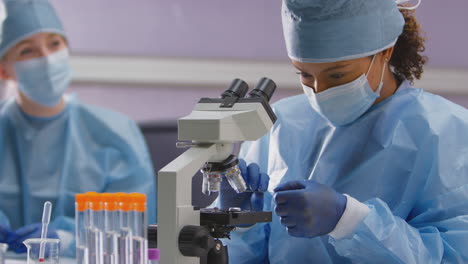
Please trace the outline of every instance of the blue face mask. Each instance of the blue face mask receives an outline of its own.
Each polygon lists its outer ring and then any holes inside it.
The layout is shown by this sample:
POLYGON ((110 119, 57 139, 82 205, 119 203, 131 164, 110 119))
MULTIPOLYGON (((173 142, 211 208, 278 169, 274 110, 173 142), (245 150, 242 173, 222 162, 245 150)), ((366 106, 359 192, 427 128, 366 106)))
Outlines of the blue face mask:
POLYGON ((41 105, 51 107, 58 104, 64 93, 69 86, 71 79, 71 69, 69 63, 69 52, 67 48, 48 56, 15 63, 15 68, 18 85, 18 89, 33 101, 41 105))
POLYGON ((373 64, 375 58, 375 54, 367 73, 362 75, 352 82, 342 85, 330 88, 320 93, 314 93, 314 90, 310 87, 302 84, 304 92, 305 92, 313 109, 320 113, 334 125, 337 126, 344 126, 351 123, 356 120, 366 112, 380 95, 383 85, 383 80, 386 63, 384 64, 382 72, 380 84, 376 92, 372 90, 367 79, 367 76, 373 64))

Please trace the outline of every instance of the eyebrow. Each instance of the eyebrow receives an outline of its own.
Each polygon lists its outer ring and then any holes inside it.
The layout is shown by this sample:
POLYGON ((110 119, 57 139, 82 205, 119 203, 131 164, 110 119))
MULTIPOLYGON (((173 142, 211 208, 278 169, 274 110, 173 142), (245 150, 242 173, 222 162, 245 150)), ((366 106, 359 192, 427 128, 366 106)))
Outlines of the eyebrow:
POLYGON ((49 39, 54 37, 58 37, 56 36, 61 37, 61 35, 55 33, 51 33, 45 38, 49 39))
POLYGON ((335 70, 341 69, 346 67, 352 64, 350 63, 346 64, 344 64, 331 67, 324 70, 323 72, 329 72, 335 70))
POLYGON ((14 46, 17 47, 18 47, 24 44, 27 44, 32 42, 29 40, 24 40, 22 41, 16 45, 14 46))
POLYGON ((301 68, 294 64, 291 65, 297 70, 303 72, 303 70, 301 68))
MULTIPOLYGON (((24 40, 14 46, 15 48, 19 47, 24 44, 28 44, 33 42, 30 40, 24 40)), ((49 33, 51 34, 46 37, 48 40, 56 36, 59 36, 60 38, 60 35, 55 33, 49 33)))

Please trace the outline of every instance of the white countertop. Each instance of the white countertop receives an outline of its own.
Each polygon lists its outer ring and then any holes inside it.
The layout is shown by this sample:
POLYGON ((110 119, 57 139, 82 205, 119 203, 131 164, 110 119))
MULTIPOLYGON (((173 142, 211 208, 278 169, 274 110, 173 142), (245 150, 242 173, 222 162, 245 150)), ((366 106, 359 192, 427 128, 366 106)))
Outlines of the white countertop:
MULTIPOLYGON (((27 263, 27 260, 25 259, 7 259, 5 263, 6 264, 23 264, 27 263)), ((74 259, 64 258, 60 258, 60 263, 63 264, 75 264, 76 262, 76 260, 74 259)))

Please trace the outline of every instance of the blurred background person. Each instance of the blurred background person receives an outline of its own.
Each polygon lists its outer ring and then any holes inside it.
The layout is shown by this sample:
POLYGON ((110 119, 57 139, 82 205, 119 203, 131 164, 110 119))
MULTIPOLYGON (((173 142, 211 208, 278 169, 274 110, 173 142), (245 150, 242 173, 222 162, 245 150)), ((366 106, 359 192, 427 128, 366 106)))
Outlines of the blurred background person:
POLYGON ((65 92, 69 87, 72 76, 72 71, 69 61, 70 52, 67 37, 61 22, 54 9, 48 0, 9 0, 5 2, 8 16, 3 26, 4 35, 0 45, 0 77, 7 82, 9 87, 17 89, 17 96, 2 103, 0 110, 0 227, 0 239, 9 244, 10 249, 18 253, 24 253, 26 249, 22 242, 28 238, 40 237, 41 228, 42 206, 45 201, 51 201, 53 205, 52 220, 49 230, 49 237, 60 237, 64 255, 73 255, 75 251, 73 246, 74 232, 74 202, 75 194, 91 191, 100 192, 139 192, 147 195, 149 212, 149 223, 154 223, 156 207, 154 175, 148 151, 141 133, 135 122, 125 116, 106 109, 81 103, 75 96, 64 96, 65 92))

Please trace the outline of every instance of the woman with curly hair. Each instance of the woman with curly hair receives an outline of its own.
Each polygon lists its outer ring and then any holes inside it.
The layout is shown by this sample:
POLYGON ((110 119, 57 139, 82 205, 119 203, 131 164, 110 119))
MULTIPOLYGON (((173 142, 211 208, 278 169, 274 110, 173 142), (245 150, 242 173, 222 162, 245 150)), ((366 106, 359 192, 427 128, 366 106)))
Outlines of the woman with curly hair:
POLYGON ((229 247, 231 263, 468 263, 468 257, 468 139, 468 110, 440 97, 413 87, 413 80, 421 78, 426 58, 420 53, 424 51, 424 39, 418 23, 407 1, 382 0, 283 0, 282 14, 284 35, 288 54, 299 74, 304 94, 280 101, 274 107, 278 120, 271 132, 256 142, 244 144, 240 155, 249 165, 243 175, 256 192, 238 195, 223 187, 218 203, 224 208, 237 207, 244 209, 274 211, 272 223, 239 228, 226 243, 229 247))

